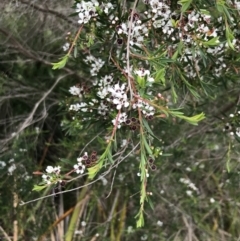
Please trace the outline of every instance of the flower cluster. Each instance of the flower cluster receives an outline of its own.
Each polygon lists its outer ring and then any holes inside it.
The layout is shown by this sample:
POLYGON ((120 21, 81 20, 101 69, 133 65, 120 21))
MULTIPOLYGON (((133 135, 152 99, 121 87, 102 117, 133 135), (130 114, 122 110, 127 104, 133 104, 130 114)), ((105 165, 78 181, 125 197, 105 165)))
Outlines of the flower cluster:
POLYGON ((116 118, 112 120, 112 122, 115 127, 116 124, 118 128, 121 128, 121 125, 126 122, 127 118, 127 114, 123 112, 124 113, 120 113, 119 116, 118 114, 116 118))
MULTIPOLYGON (((134 72, 137 76, 141 78, 145 77, 147 81, 147 82, 152 83, 155 81, 153 77, 150 76, 150 71, 143 68, 139 68, 139 69, 134 70, 134 72)), ((149 85, 150 87, 150 84, 149 85)))
POLYGON ((78 14, 79 18, 78 23, 81 24, 85 24, 89 22, 92 17, 96 17, 98 15, 97 12, 97 7, 99 6, 99 2, 95 0, 92 0, 92 1, 85 2, 87 1, 82 1, 76 5, 76 11, 78 14))
POLYGON ((85 170, 85 165, 83 164, 83 160, 85 160, 85 158, 89 158, 88 157, 86 152, 85 155, 83 157, 77 158, 77 164, 74 165, 73 168, 74 166, 74 171, 78 174, 83 174, 85 170))
POLYGON ((146 18, 151 18, 153 22, 153 26, 156 28, 163 28, 163 32, 166 33, 171 34, 173 31, 173 29, 170 17, 171 17, 171 12, 170 7, 167 3, 167 1, 148 0, 144 0, 144 3, 150 6, 150 11, 146 11, 145 14, 148 17, 146 18))
POLYGON ((180 179, 179 181, 184 184, 189 188, 192 189, 190 190, 188 190, 186 191, 187 195, 192 196, 192 190, 193 190, 194 191, 198 194, 199 192, 198 188, 196 187, 194 183, 193 183, 188 179, 184 178, 180 178, 180 179))
MULTIPOLYGON (((155 112, 155 108, 152 106, 150 101, 146 101, 139 96, 133 103, 131 103, 127 94, 126 85, 125 83, 122 84, 118 83, 114 84, 114 79, 112 75, 106 75, 98 81, 95 81, 94 83, 97 99, 93 98, 88 101, 82 101, 79 103, 71 104, 69 108, 70 111, 81 112, 90 112, 90 113, 102 116, 103 119, 107 119, 110 117, 109 113, 114 113, 116 110, 121 112, 119 116, 115 115, 115 116, 112 120, 113 125, 116 125, 119 129, 126 121, 129 115, 125 111, 131 111, 131 108, 127 109, 131 104, 132 110, 140 109, 146 118, 150 119, 154 116, 155 112)), ((72 86, 69 91, 73 95, 78 96, 82 96, 83 90, 81 87, 72 86)), ((146 77, 151 82, 150 72, 146 71, 140 75, 146 77)), ((137 71, 143 71, 142 69, 137 71)), ((91 116, 94 118, 94 115, 91 116)))
POLYGON ((81 171, 83 168, 83 172, 81 174, 84 172, 85 168, 85 167, 89 167, 95 165, 97 161, 98 157, 97 159, 97 153, 96 151, 92 151, 92 152, 89 156, 87 152, 85 152, 83 156, 78 158, 77 160, 79 165, 80 162, 81 167, 81 171))
POLYGON ((43 182, 47 184, 49 184, 57 182, 61 182, 61 178, 60 174, 61 168, 60 166, 52 167, 54 166, 47 166, 46 171, 46 173, 42 175, 43 182))
MULTIPOLYGON (((127 23, 122 23, 116 27, 117 34, 121 37, 121 36, 124 37, 128 36, 130 33, 130 42, 129 42, 131 46, 134 45, 140 46, 142 45, 144 41, 144 37, 147 37, 148 35, 148 31, 149 31, 146 25, 147 24, 142 24, 142 22, 139 18, 139 16, 136 12, 134 15, 133 13, 133 21, 129 21, 131 20, 131 17, 127 23), (128 30, 131 29, 131 31, 128 30)), ((122 38, 118 39, 118 43, 122 43, 121 39, 122 38)))
POLYGON ((70 43, 68 42, 67 42, 63 45, 62 49, 63 47, 63 51, 67 51, 70 47, 70 43))
POLYGON ((87 56, 85 60, 84 59, 85 63, 89 64, 90 68, 90 72, 91 76, 96 76, 101 68, 102 68, 105 62, 102 59, 98 58, 93 57, 95 56, 90 55, 88 56, 87 56))
POLYGON ((231 136, 235 136, 234 135, 239 138, 240 138, 240 111, 238 111, 234 114, 230 114, 228 120, 228 121, 229 122, 225 123, 225 127, 223 129, 224 132, 228 132, 231 136))
POLYGON ((69 92, 73 95, 77 96, 81 98, 83 93, 84 93, 84 91, 83 87, 76 86, 72 86, 71 88, 70 86, 69 92))
POLYGON ((113 86, 109 86, 108 91, 110 93, 110 97, 106 100, 108 101, 116 106, 116 109, 119 110, 123 107, 125 107, 125 108, 129 106, 129 103, 126 92, 126 85, 124 84, 121 85, 118 83, 113 86))
POLYGON ((149 103, 142 99, 138 98, 136 102, 133 105, 133 109, 140 108, 145 117, 149 118, 150 119, 154 116, 155 112, 155 108, 149 104, 149 103))

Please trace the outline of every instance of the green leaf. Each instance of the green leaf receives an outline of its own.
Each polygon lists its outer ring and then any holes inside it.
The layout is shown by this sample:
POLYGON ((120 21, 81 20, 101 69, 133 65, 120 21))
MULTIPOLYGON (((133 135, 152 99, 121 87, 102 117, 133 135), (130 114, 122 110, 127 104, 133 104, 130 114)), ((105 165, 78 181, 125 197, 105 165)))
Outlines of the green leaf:
POLYGON ((176 92, 175 87, 173 83, 171 83, 171 93, 173 100, 174 103, 176 103, 178 99, 177 93, 176 92))
POLYGON ((73 54, 74 58, 77 58, 78 49, 76 45, 74 48, 74 53, 73 54))
POLYGON ((138 228, 140 228, 144 226, 144 219, 143 214, 140 210, 141 213, 138 214, 138 218, 136 226, 138 228))
POLYGON ((171 18, 171 20, 170 20, 172 24, 173 27, 176 28, 177 28, 177 27, 179 20, 175 21, 175 20, 171 18))
POLYGON ((38 185, 34 185, 33 189, 31 190, 34 191, 40 191, 46 188, 48 185, 40 185, 42 186, 38 185))
POLYGON ((141 88, 145 88, 146 84, 145 78, 143 77, 137 76, 136 78, 137 82, 141 88))
POLYGON ((232 171, 231 170, 230 168, 231 154, 231 143, 229 142, 227 153, 227 160, 226 167, 228 172, 232 171))
POLYGON ((141 177, 141 181, 145 179, 145 173, 146 175, 145 171, 146 159, 144 154, 142 150, 141 151, 141 158, 140 165, 141 177))
POLYGON ((114 162, 112 158, 112 151, 110 147, 107 153, 108 160, 112 163, 114 162))
POLYGON ((188 122, 193 125, 198 125, 198 122, 204 119, 205 119, 205 114, 203 113, 190 117, 184 116, 184 114, 183 113, 178 111, 174 111, 170 110, 169 113, 174 116, 184 120, 188 122))
POLYGON ((103 159, 99 161, 95 166, 88 168, 88 176, 90 180, 94 178, 101 168, 102 168, 104 159, 103 159))
POLYGON ((67 55, 66 55, 61 59, 62 60, 56 63, 52 63, 53 67, 51 68, 55 70, 56 69, 60 69, 64 67, 65 67, 66 64, 69 56, 67 55))
POLYGON ((149 197, 148 200, 147 200, 149 204, 152 209, 153 210, 154 210, 154 206, 153 203, 149 197))
POLYGON ((233 39, 234 41, 234 36, 232 31, 227 24, 226 29, 226 35, 228 46, 233 50, 235 50, 234 45, 232 43, 233 39))
POLYGON ((219 39, 219 37, 215 37, 213 38, 208 41, 202 42, 203 45, 208 47, 209 46, 216 46, 220 44, 219 39))
POLYGON ((192 0, 181 0, 177 2, 181 5, 182 5, 181 10, 182 13, 186 11, 189 7, 192 2, 192 0))
POLYGON ((160 82, 161 81, 164 86, 165 84, 165 68, 162 68, 156 71, 158 72, 155 73, 155 77, 154 78, 156 82, 160 82))
POLYGON ((146 140, 144 136, 142 137, 144 144, 145 148, 148 154, 151 156, 153 155, 152 151, 146 140))
POLYGON ((142 118, 143 124, 144 126, 151 135, 153 135, 153 133, 148 123, 144 117, 143 120, 142 118))
POLYGON ((179 51, 177 49, 174 54, 173 54, 171 58, 172 60, 176 60, 179 54, 179 51))

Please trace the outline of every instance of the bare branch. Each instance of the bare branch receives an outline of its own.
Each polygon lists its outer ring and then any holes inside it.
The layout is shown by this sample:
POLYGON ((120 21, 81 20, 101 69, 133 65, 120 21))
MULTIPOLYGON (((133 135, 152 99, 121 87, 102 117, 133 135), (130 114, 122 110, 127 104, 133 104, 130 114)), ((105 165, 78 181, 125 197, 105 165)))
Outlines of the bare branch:
POLYGON ((21 3, 24 4, 28 5, 38 11, 40 11, 44 13, 48 13, 53 14, 53 15, 66 21, 70 24, 72 24, 76 26, 80 26, 76 22, 71 19, 70 19, 63 14, 58 12, 51 9, 48 9, 42 8, 37 5, 35 5, 35 4, 28 1, 20 0, 21 3))

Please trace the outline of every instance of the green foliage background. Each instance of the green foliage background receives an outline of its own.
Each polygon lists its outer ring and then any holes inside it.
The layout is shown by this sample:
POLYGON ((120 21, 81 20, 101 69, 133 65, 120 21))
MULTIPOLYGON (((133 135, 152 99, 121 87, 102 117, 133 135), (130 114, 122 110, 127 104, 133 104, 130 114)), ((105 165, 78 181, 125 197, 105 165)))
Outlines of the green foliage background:
MULTIPOLYGON (((126 240, 204 240, 229 241, 238 240, 240 236, 239 227, 240 198, 239 185, 239 142, 223 130, 225 123, 230 121, 229 114, 238 111, 240 87, 239 73, 239 53, 233 52, 229 61, 232 69, 205 88, 207 94, 198 89, 200 83, 191 83, 201 97, 197 101, 186 87, 176 82, 179 105, 184 105, 186 115, 204 112, 207 118, 194 127, 183 121, 152 123, 157 137, 163 141, 156 144, 164 150, 164 155, 156 159, 158 169, 150 174, 148 187, 152 204, 145 207, 145 228, 135 229, 135 217, 139 207, 139 178, 136 172, 138 161, 135 157, 131 156, 105 176, 91 185, 58 195, 38 200, 25 205, 20 205, 25 202, 46 196, 54 191, 52 187, 39 193, 32 191, 33 185, 41 181, 41 176, 33 175, 33 172, 42 171, 49 165, 63 164, 66 169, 71 168, 80 152, 90 140, 89 136, 96 135, 100 132, 97 127, 82 131, 81 126, 70 124, 71 117, 62 103, 69 96, 68 89, 76 83, 86 81, 80 68, 85 68, 72 59, 62 70, 53 71, 51 64, 63 56, 62 48, 68 31, 75 33, 77 29, 74 18, 69 16, 71 3, 63 1, 53 1, 49 3, 35 0, 34 5, 22 0, 1 3, 4 9, 0 19, 0 143, 0 161, 7 165, 0 167, 0 236, 2 240, 65 240, 74 225, 76 233, 71 240, 107 240, 111 241, 126 240), (186 195, 187 187, 178 180, 187 178, 198 187, 199 191, 191 196, 186 195), (10 176, 8 169, 14 162, 17 169, 10 176), (69 123, 69 128, 61 129, 61 122, 69 123), (58 78, 62 78, 52 90, 48 93, 58 78), (211 202, 212 197, 216 202, 211 202), (41 98, 47 94, 46 98, 41 98)), ((86 184, 87 180, 84 176, 67 185, 64 190, 74 189, 86 184)), ((96 152, 101 153, 104 149, 104 143, 95 145, 96 152)))

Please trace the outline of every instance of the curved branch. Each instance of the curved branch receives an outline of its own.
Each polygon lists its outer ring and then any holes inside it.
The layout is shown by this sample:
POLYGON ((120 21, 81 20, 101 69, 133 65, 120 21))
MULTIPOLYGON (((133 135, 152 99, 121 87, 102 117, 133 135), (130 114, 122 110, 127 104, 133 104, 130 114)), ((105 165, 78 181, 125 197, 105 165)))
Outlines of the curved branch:
POLYGON ((34 3, 29 2, 27 1, 21 0, 19 1, 23 4, 28 5, 38 11, 45 13, 49 13, 56 16, 57 17, 62 19, 66 21, 71 24, 76 25, 74 26, 78 26, 80 25, 76 23, 78 22, 73 21, 63 14, 58 12, 51 9, 47 9, 39 7, 39 6, 34 4, 34 3))

